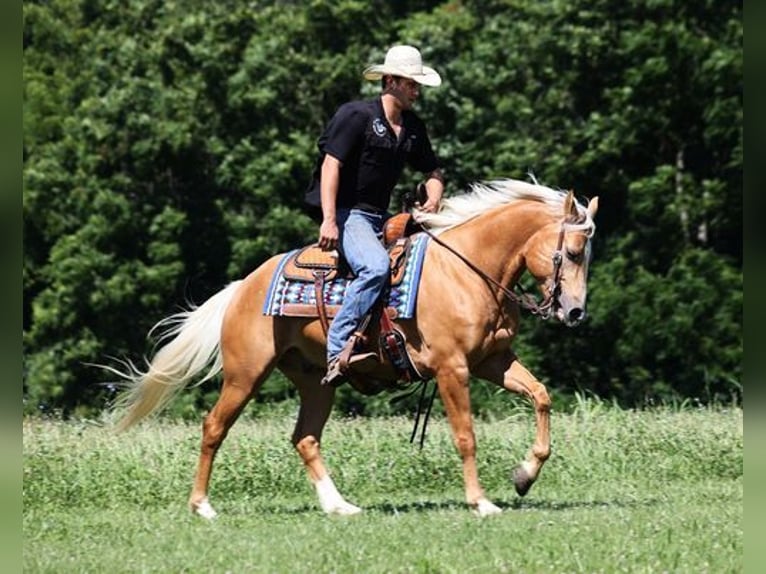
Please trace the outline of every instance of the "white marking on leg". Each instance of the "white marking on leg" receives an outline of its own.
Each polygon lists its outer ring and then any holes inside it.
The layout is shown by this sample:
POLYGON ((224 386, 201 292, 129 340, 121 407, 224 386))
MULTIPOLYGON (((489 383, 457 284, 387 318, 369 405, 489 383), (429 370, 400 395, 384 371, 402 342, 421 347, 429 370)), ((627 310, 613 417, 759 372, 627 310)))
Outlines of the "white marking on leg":
POLYGON ((194 510, 196 514, 206 519, 211 520, 217 518, 217 513, 210 504, 207 498, 205 498, 198 504, 196 506, 194 510))
POLYGON ((341 496, 329 475, 325 475, 322 479, 315 481, 314 484, 322 510, 327 514, 350 515, 358 514, 362 509, 348 502, 341 496))
POLYGON ((474 511, 479 517, 484 517, 501 513, 502 510, 486 498, 481 498, 477 503, 476 507, 474 511))
POLYGON ((524 460, 520 465, 529 478, 534 481, 537 477, 540 468, 539 463, 533 462, 528 460, 524 460))

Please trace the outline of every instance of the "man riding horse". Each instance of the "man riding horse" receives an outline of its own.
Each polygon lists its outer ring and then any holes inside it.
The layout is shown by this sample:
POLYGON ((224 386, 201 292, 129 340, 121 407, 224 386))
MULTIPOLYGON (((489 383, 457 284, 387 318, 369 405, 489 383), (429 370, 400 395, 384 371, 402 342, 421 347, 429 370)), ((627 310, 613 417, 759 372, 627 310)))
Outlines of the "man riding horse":
MULTIPOLYGON (((324 513, 350 515, 362 511, 340 494, 322 456, 322 434, 333 408, 337 383, 347 378, 358 391, 365 382, 365 394, 379 392, 400 380, 392 358, 385 353, 362 369, 357 361, 345 374, 340 365, 348 356, 360 318, 366 315, 388 284, 389 257, 379 239, 392 189, 406 162, 428 174, 427 193, 415 215, 425 231, 412 250, 423 257, 407 258, 419 272, 406 291, 413 294, 405 311, 390 318, 404 338, 409 362, 422 380, 434 379, 462 462, 465 502, 481 517, 502 512, 485 493, 480 481, 469 384, 474 377, 528 398, 533 405, 536 430, 531 448, 513 473, 514 488, 521 497, 528 492, 551 453, 550 426, 551 399, 544 384, 525 367, 513 348, 522 310, 572 326, 585 320, 588 276, 598 199, 580 204, 573 193, 510 178, 474 184, 469 192, 442 200, 443 183, 423 125, 409 109, 419 92, 416 84, 439 85, 439 75, 423 65, 415 48, 398 46, 390 50, 383 65, 367 68, 366 78, 382 78, 383 93, 378 100, 342 105, 318 143, 322 153, 312 191, 324 213, 319 242, 324 250, 340 249, 356 276, 327 342, 326 316, 293 295, 312 290, 307 282, 296 291, 278 288, 292 254, 278 253, 240 279, 232 282, 203 303, 161 320, 154 329, 164 329, 163 342, 143 371, 127 361, 125 371, 110 369, 128 383, 117 402, 118 428, 125 429, 160 411, 182 389, 223 374, 219 398, 204 419, 198 465, 189 499, 189 509, 208 520, 218 515, 208 498, 214 460, 232 425, 276 368, 295 385, 301 403, 291 440, 302 460, 324 513), (529 293, 517 294, 513 289, 525 273, 535 282, 544 299, 538 304, 529 293), (311 308, 311 313, 291 315, 272 305, 271 294, 279 293, 287 304, 311 308)), ((337 291, 327 288, 333 305, 337 291)), ((315 249, 306 262, 317 260, 315 249)))
MULTIPOLYGON (((373 100, 347 102, 339 108, 317 142, 320 153, 306 197, 307 204, 321 209, 322 215, 318 243, 323 250, 338 249, 356 277, 347 288, 341 309, 330 325, 327 335, 327 372, 321 383, 336 386, 345 381, 348 362, 340 360, 345 346, 354 344, 354 334, 385 289, 389 274, 389 256, 381 241, 383 225, 390 215, 387 211, 392 191, 400 177, 406 164, 426 174, 426 201, 417 207, 424 212, 436 212, 444 190, 443 178, 424 123, 412 110, 421 86, 440 86, 441 78, 435 70, 423 65, 420 52, 414 46, 398 45, 388 50, 383 64, 370 66, 362 73, 367 80, 381 80, 381 95, 373 100)), ((350 364, 378 360, 375 353, 355 354, 352 347, 350 364)))

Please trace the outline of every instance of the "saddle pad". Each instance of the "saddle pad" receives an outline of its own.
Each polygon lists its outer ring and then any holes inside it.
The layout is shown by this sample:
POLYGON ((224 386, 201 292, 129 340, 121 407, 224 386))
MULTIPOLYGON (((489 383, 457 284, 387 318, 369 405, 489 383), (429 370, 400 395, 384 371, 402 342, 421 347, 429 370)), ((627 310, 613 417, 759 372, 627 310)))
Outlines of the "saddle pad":
MULTIPOLYGON (((263 307, 263 314, 274 316, 316 316, 316 297, 313 283, 291 280, 284 277, 283 268, 291 256, 299 250, 295 250, 284 255, 274 273, 263 307)), ((426 248, 430 237, 421 233, 411 237, 410 252, 405 264, 404 274, 400 282, 390 290, 387 305, 394 309, 396 317, 401 319, 412 318, 415 312, 417 293, 426 248)), ((333 316, 342 303, 346 288, 352 279, 341 277, 336 277, 324 284, 323 294, 329 317, 333 316)))

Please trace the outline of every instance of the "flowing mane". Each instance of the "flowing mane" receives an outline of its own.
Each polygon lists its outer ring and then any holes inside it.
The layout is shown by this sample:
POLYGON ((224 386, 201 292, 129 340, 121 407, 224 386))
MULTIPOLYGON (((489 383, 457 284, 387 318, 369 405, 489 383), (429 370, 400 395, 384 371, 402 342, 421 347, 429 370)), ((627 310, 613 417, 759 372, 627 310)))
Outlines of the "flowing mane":
MULTIPOLYGON (((472 219, 493 208, 523 200, 529 200, 546 204, 554 214, 559 215, 568 192, 553 189, 539 184, 510 179, 499 179, 491 181, 472 183, 468 192, 443 199, 441 209, 436 213, 426 213, 415 210, 416 220, 424 225, 433 233, 437 235, 472 219)), ((567 224, 567 228, 586 230, 590 236, 595 232, 595 224, 589 215, 585 206, 576 201, 577 208, 582 217, 580 222, 567 224)))

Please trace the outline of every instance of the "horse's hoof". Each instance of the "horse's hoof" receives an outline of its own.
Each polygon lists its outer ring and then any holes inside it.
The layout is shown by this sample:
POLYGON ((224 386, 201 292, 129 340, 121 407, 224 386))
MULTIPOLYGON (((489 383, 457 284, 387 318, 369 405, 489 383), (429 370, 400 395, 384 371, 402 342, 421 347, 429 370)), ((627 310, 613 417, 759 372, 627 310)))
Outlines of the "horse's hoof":
POLYGON ((521 497, 525 496, 533 484, 534 480, 528 471, 527 471, 522 464, 513 471, 513 480, 516 492, 521 497))
POLYGON ((484 517, 502 513, 502 509, 498 507, 490 501, 485 498, 483 498, 478 501, 474 510, 475 514, 480 517, 484 517))
POLYGON ((359 507, 350 503, 343 501, 343 502, 327 510, 326 509, 326 513, 331 515, 350 516, 358 514, 362 512, 362 509, 359 507))
POLYGON ((217 513, 210 504, 207 499, 206 499, 197 504, 193 505, 192 509, 194 513, 203 518, 208 520, 212 520, 216 518, 218 514, 217 513))

